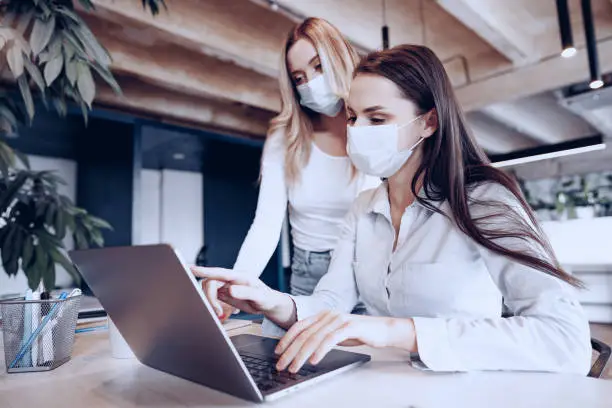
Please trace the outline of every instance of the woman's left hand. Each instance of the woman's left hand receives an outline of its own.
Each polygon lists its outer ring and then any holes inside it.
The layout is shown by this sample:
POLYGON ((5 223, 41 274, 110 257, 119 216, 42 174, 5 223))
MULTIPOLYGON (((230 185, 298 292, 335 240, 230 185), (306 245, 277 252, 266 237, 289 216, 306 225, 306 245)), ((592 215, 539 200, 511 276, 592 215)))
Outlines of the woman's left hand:
POLYGON ((298 372, 305 363, 318 364, 334 346, 352 346, 365 345, 377 348, 392 347, 399 347, 411 351, 416 348, 416 341, 414 333, 414 325, 411 319, 400 319, 384 317, 374 317, 326 311, 309 318, 295 323, 278 344, 275 351, 280 357, 276 367, 280 371, 287 369, 293 373, 298 372))

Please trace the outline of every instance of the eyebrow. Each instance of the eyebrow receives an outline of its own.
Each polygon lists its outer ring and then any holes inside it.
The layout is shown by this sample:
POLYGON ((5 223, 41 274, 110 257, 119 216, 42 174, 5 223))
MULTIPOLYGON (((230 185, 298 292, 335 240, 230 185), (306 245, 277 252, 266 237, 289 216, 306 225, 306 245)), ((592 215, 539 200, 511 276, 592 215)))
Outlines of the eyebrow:
POLYGON ((315 60, 320 59, 319 55, 315 55, 308 63, 308 65, 311 65, 315 60))
MULTIPOLYGON (((312 63, 318 59, 320 59, 319 55, 315 55, 308 63, 308 65, 314 64, 312 63)), ((298 73, 302 73, 305 71, 301 70, 295 70, 290 73, 293 75, 294 75, 298 73)))
POLYGON ((363 112, 366 113, 370 113, 375 112, 380 110, 384 110, 384 108, 383 107, 379 105, 374 105, 376 106, 372 106, 365 109, 364 110, 363 112))

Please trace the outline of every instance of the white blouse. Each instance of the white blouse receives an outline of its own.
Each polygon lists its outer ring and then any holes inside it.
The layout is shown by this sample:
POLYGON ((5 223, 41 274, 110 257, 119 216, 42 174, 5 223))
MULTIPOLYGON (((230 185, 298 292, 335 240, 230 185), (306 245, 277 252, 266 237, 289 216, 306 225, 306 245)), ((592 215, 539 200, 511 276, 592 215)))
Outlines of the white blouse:
MULTIPOLYGON (((364 192, 358 197, 345 221, 328 273, 323 277, 312 296, 294 298, 300 320, 326 309, 332 309, 349 313, 360 300, 364 303, 369 315, 413 318, 415 326, 420 360, 430 369, 436 371, 507 370, 570 372, 585 375, 590 369, 591 353, 589 325, 573 287, 563 281, 495 253, 477 244, 460 230, 447 218, 424 207, 417 202, 407 208, 401 220, 397 249, 393 251, 395 233, 392 224, 386 183, 376 189, 364 192), (515 317, 502 318, 502 298, 515 317)), ((496 200, 511 206, 522 216, 527 217, 514 196, 500 185, 489 183, 474 188, 470 197, 482 200, 496 200)), ((512 238, 497 242, 508 247, 530 251, 544 258, 546 253, 535 244, 512 238)), ((489 206, 471 204, 470 208, 473 218, 492 213, 489 206)), ((434 204, 447 215, 451 213, 447 202, 434 204)), ((503 222, 492 218, 488 223, 503 222)))

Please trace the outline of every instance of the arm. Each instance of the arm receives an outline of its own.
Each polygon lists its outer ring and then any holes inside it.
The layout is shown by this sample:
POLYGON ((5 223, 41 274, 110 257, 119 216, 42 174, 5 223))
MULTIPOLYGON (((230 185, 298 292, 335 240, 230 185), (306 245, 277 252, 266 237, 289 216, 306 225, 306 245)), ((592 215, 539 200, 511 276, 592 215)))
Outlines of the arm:
MULTIPOLYGON (((478 250, 488 268, 492 278, 502 293, 506 304, 515 316, 510 318, 478 318, 466 317, 444 318, 414 318, 419 355, 422 361, 432 370, 442 371, 497 370, 545 371, 587 374, 591 357, 590 336, 588 322, 571 286, 557 278, 518 263, 479 246, 478 250)), ((528 222, 527 216, 516 199, 505 189, 498 185, 489 184, 475 189, 474 196, 479 199, 501 201, 508 205, 528 222)), ((546 258, 544 251, 533 243, 513 238, 505 238, 497 241, 500 245, 537 254, 546 258)), ((488 213, 486 206, 474 206, 471 210, 474 218, 488 213)), ((503 222, 494 218, 490 222, 503 222)))
POLYGON ((327 273, 321 278, 312 296, 296 296, 292 297, 296 305, 297 315, 297 320, 302 320, 325 310, 332 310, 350 313, 358 301, 358 291, 355 279, 353 266, 355 246, 356 226, 361 211, 362 203, 370 197, 372 192, 362 194, 357 198, 344 220, 338 240, 327 273))
POLYGON ((254 276, 260 276, 277 247, 287 206, 287 188, 285 180, 284 161, 284 150, 282 134, 277 133, 270 136, 264 148, 262 163, 262 176, 255 218, 243 243, 233 269, 239 271, 248 273, 254 276))

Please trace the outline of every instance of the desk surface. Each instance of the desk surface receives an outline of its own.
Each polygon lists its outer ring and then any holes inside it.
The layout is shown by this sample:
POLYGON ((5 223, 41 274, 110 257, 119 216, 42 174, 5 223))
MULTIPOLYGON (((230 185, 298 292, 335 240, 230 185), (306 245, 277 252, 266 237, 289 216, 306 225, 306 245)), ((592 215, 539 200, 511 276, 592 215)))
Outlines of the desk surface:
MULTIPOLYGON (((402 353, 390 350, 374 350, 360 347, 359 352, 366 352, 372 355, 372 361, 364 366, 303 390, 298 391, 267 405, 293 407, 332 406, 339 407, 411 407, 420 408, 455 407, 476 408, 483 407, 511 408, 538 407, 573 408, 577 407, 608 408, 612 405, 612 381, 556 374, 495 372, 443 374, 417 371, 409 366, 402 353)), ((0 408, 7 408, 126 407, 241 407, 253 404, 146 367, 134 359, 123 360, 111 358, 107 332, 82 333, 77 336, 72 360, 52 372, 42 373, 6 374, 3 353, 0 357, 0 408)), ((254 325, 231 331, 230 335, 249 332, 259 334, 259 327, 254 325)))

